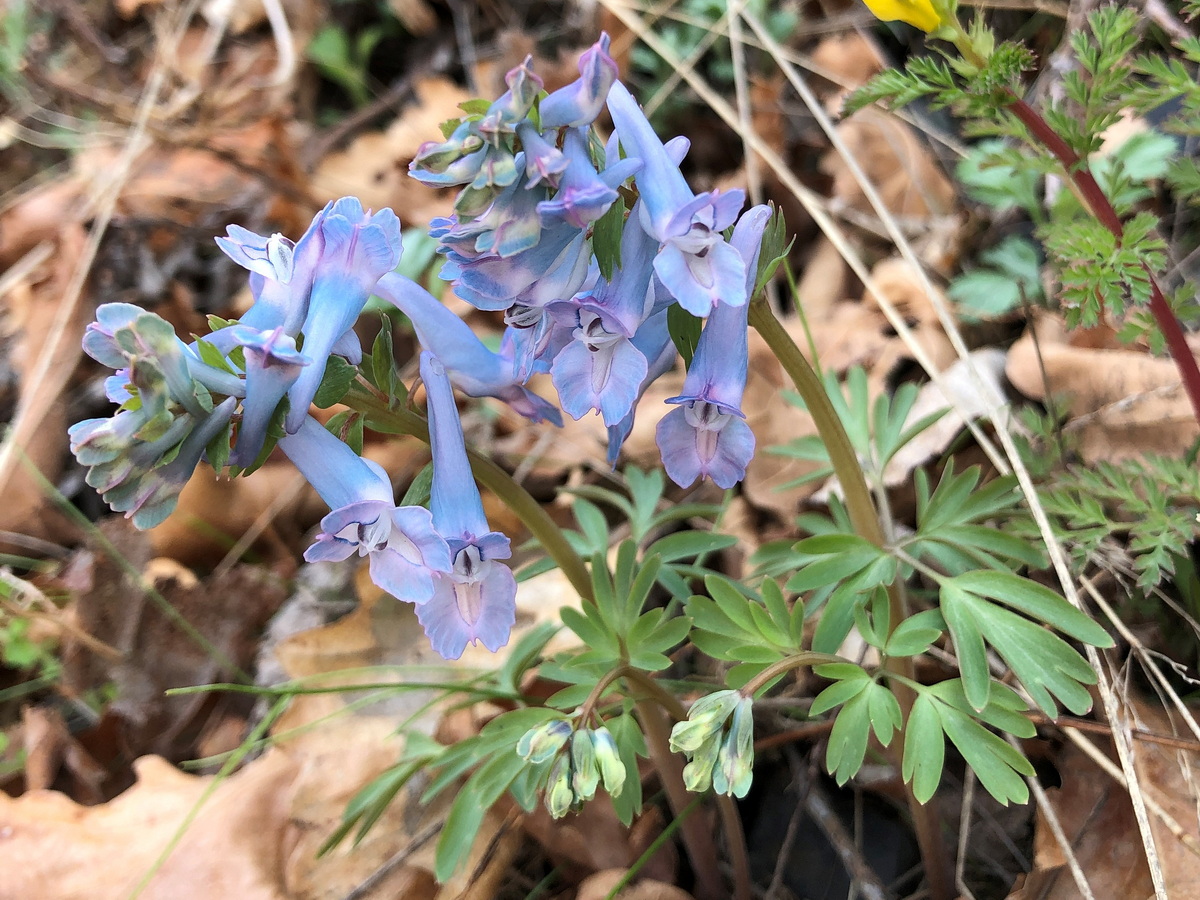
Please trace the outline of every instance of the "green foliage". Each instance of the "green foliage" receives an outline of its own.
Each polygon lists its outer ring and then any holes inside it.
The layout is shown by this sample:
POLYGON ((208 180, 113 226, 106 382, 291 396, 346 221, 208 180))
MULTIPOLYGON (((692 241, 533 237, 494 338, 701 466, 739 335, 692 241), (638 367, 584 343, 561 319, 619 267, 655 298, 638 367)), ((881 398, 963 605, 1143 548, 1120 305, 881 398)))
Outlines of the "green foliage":
POLYGON ((314 63, 325 77, 337 84, 347 93, 356 107, 366 106, 371 100, 370 80, 367 70, 371 54, 384 34, 383 27, 376 25, 361 29, 352 38, 342 26, 329 23, 319 30, 310 41, 306 49, 307 58, 314 63))
POLYGON ((977 710, 968 705, 960 680, 952 679, 930 686, 921 686, 907 722, 905 750, 902 763, 902 776, 912 783, 914 794, 921 803, 929 800, 938 786, 944 762, 944 735, 954 744, 989 793, 1002 804, 1028 802, 1028 790, 1022 776, 1032 776, 1035 770, 1021 752, 984 726, 989 726, 1019 737, 1033 737, 1035 728, 1021 712, 1025 705, 1015 692, 1003 685, 997 684, 985 709, 977 710))
POLYGON ((738 584, 722 576, 710 575, 704 581, 709 596, 693 595, 687 601, 686 614, 694 626, 690 639, 698 649, 715 659, 734 664, 725 677, 731 687, 740 688, 770 665, 801 651, 804 634, 804 604, 797 601, 789 607, 778 584, 772 579, 763 580, 759 591, 748 596, 738 584))
MULTIPOLYGON (((1065 462, 1057 450, 1063 449, 1060 441, 1047 435, 1023 446, 1023 453, 1030 462, 1039 464, 1039 497, 1049 517, 1057 539, 1062 543, 1074 568, 1085 571, 1097 559, 1115 560, 1119 570, 1127 568, 1142 593, 1190 572, 1190 562, 1181 573, 1178 562, 1190 559, 1190 544, 1200 536, 1200 472, 1193 461, 1152 455, 1142 460, 1126 460, 1116 463, 1102 461, 1090 466, 1065 462)), ((1015 519, 1005 527, 1015 538, 1026 542, 1038 540, 1030 521, 1015 519)), ((1045 421, 1030 421, 1035 431, 1048 431, 1050 427, 1045 421)))
POLYGON ((702 328, 702 320, 677 304, 672 304, 667 310, 667 323, 670 336, 684 362, 685 367, 690 367, 698 343, 702 328))
MULTIPOLYGON (((920 391, 916 384, 908 383, 900 384, 891 395, 880 394, 872 404, 869 398, 866 372, 861 366, 854 366, 846 373, 845 392, 832 372, 825 373, 824 380, 827 394, 841 420, 869 483, 881 484, 884 469, 897 452, 914 438, 944 415, 944 410, 930 414, 910 424, 906 421, 920 391)), ((828 463, 830 454, 818 435, 814 435, 772 448, 770 452, 792 458, 828 463)), ((832 465, 825 465, 788 484, 789 487, 828 477, 833 474, 832 465)), ((801 408, 806 408, 803 399, 794 394, 787 394, 788 400, 801 408)))
POLYGON ((623 197, 619 197, 593 225, 592 250, 602 277, 610 282, 614 272, 621 264, 620 241, 627 214, 627 208, 623 197))
MULTIPOLYGON (((723 0, 681 0, 672 11, 673 15, 659 20, 655 27, 656 35, 670 47, 678 58, 688 60, 697 57, 697 70, 719 90, 732 91, 734 70, 728 40, 717 25, 728 15, 728 4, 723 0)), ((763 0, 747 0, 741 8, 761 22, 771 36, 779 41, 784 41, 794 32, 798 19, 794 10, 763 0)), ((646 86, 647 96, 673 76, 674 70, 663 58, 641 43, 634 45, 631 56, 632 66, 646 86)), ((657 129, 693 104, 693 98, 687 90, 676 87, 663 100, 651 116, 651 122, 657 129)))
POLYGON ((1001 317, 1021 308, 1025 304, 1040 304, 1044 299, 1040 276, 1041 265, 1037 248, 1029 241, 1020 237, 1010 236, 997 245, 981 253, 979 258, 980 266, 957 277, 949 286, 948 294, 957 304, 961 315, 968 321, 1001 317))
MULTIPOLYGON (((909 60, 904 71, 886 71, 854 95, 846 107, 851 110, 876 101, 896 108, 922 98, 961 117, 967 134, 998 137, 973 147, 957 169, 969 196, 999 211, 1017 208, 1028 215, 1062 286, 1056 297, 1071 327, 1113 322, 1124 340, 1147 338, 1159 350, 1163 340, 1146 309, 1151 299, 1151 275, 1166 268, 1166 246, 1157 233, 1158 217, 1141 208, 1164 180, 1182 201, 1191 202, 1200 192, 1200 166, 1180 155, 1180 142, 1162 132, 1146 131, 1099 155, 1106 133, 1131 108, 1146 113, 1172 102, 1177 109, 1163 127, 1165 132, 1200 135, 1200 89, 1191 70, 1200 58, 1200 41, 1188 38, 1176 45, 1179 56, 1136 55, 1141 17, 1132 8, 1109 4, 1090 14, 1087 27, 1069 36, 1078 65, 1065 71, 1061 95, 1043 101, 1039 114, 1065 147, 1061 153, 1010 112, 1024 91, 1019 76, 1033 61, 1023 48, 997 41, 978 18, 969 33, 950 34, 966 58, 924 56, 909 60), (1041 196, 1043 175, 1063 176, 1063 164, 1077 157, 1071 168, 1086 168, 1124 224, 1120 235, 1114 235, 1072 190, 1058 190, 1048 198, 1041 196)), ((982 254, 982 266, 957 278, 950 290, 967 315, 984 317, 1009 311, 1023 296, 1032 300, 1041 294, 1036 251, 1011 240, 982 254)), ((1180 312, 1194 315, 1194 291, 1184 292, 1180 312)))

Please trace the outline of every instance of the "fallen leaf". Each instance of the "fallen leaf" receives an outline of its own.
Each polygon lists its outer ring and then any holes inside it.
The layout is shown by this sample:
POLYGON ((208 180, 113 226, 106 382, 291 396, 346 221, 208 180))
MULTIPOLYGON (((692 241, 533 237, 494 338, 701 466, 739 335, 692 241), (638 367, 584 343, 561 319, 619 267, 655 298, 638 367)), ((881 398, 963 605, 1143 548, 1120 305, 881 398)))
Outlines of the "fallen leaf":
POLYGON ((1025 396, 1044 402, 1053 397, 1056 409, 1067 415, 1066 430, 1075 434, 1081 459, 1089 463, 1143 458, 1147 453, 1179 457, 1193 445, 1200 432, 1174 362, 1131 349, 1111 349, 1071 346, 1055 323, 1043 320, 1033 331, 1029 331, 1009 349, 1006 370, 1009 381, 1025 396))
MULTIPOLYGON (((933 156, 908 125, 886 111, 868 106, 835 126, 850 154, 875 187, 886 208, 898 218, 919 221, 931 218, 951 216, 957 213, 956 193, 953 186, 933 156)), ((831 151, 821 159, 820 170, 832 178, 831 196, 834 208, 849 209, 874 217, 875 212, 851 169, 839 152, 831 151)))
MULTIPOLYGON (((615 900, 692 900, 692 895, 671 884, 649 879, 638 879, 615 895, 615 900)), ((577 900, 606 900, 617 885, 628 873, 626 869, 614 869, 596 873, 581 883, 576 896, 577 900)))
POLYGON ((5 499, 0 511, 0 531, 53 540, 76 536, 76 528, 52 507, 31 467, 52 483, 57 482, 68 453, 68 398, 64 395, 72 373, 82 357, 81 338, 91 311, 69 287, 84 254, 85 235, 81 225, 69 217, 59 225, 51 257, 8 291, 4 329, 13 341, 8 364, 20 378, 17 402, 0 456, 0 493, 5 499))
POLYGON ((220 699, 211 695, 163 696, 168 689, 234 678, 230 665, 246 669, 253 660, 259 632, 285 597, 281 583, 263 569, 243 565, 201 580, 172 560, 150 564, 154 554, 148 540, 122 519, 110 518, 99 525, 103 540, 93 540, 86 580, 78 570, 75 577, 85 582, 72 601, 73 619, 78 628, 121 652, 117 661, 98 655, 69 630, 64 635, 64 684, 76 696, 110 685, 116 686, 116 696, 108 711, 121 721, 121 740, 126 753, 138 756, 151 751, 175 760, 192 757, 195 737, 215 715, 218 719, 227 709, 250 706, 245 697, 220 699), (172 612, 164 611, 135 579, 107 553, 105 544, 136 572, 143 573, 172 612))
MULTIPOLYGON (((1155 895, 1134 815, 1126 790, 1072 743, 1067 745, 1055 763, 1063 784, 1046 792, 1084 874, 1098 897, 1142 898, 1155 895)), ((1194 841, 1200 830, 1196 801, 1196 754, 1151 741, 1133 740, 1132 747, 1142 792, 1171 816, 1194 841)), ((1081 895, 1066 867, 1066 855, 1050 831, 1043 815, 1039 810, 1036 825, 1033 869, 1019 889, 1009 895, 1009 900, 1075 900, 1081 895)), ((1200 895, 1200 856, 1151 812, 1150 821, 1169 897, 1192 897, 1200 895)), ((1130 696, 1131 712, 1139 729, 1166 735, 1173 734, 1172 724, 1160 709, 1130 696)))

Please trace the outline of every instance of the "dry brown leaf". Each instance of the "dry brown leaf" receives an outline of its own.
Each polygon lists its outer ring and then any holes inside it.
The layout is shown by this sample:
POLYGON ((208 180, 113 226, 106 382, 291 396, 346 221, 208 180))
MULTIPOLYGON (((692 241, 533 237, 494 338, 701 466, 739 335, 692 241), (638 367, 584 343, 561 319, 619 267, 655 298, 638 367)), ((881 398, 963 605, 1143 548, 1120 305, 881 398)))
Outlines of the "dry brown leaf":
POLYGON ((5 210, 0 220, 0 267, 7 269, 43 241, 56 241, 65 223, 76 222, 79 218, 85 186, 79 178, 68 177, 54 180, 29 190, 5 210))
POLYGON ((834 305, 846 299, 849 286, 850 269, 835 244, 822 233, 811 251, 797 285, 796 294, 807 318, 814 323, 824 322, 834 305))
POLYGON ((1045 402, 1048 393, 1055 400, 1057 408, 1068 415, 1067 431, 1075 432, 1081 458, 1086 462, 1133 460, 1152 453, 1179 457, 1191 447, 1200 431, 1172 360, 1153 357, 1147 353, 1128 349, 1096 349, 1068 345, 1052 322, 1033 332, 1028 332, 1009 349, 1006 374, 1013 386, 1025 396, 1045 402))
POLYGON ((388 5, 392 12, 401 22, 406 30, 416 36, 423 36, 432 32, 438 26, 438 20, 435 12, 426 0, 388 0, 388 5))
MULTIPOLYGON (((177 760, 191 755, 196 731, 227 708, 225 704, 249 706, 244 699, 217 702, 203 694, 165 697, 164 690, 227 679, 234 676, 225 663, 201 646, 151 599, 97 543, 87 552, 91 565, 76 564, 74 578, 83 584, 73 601, 74 620, 79 628, 122 653, 116 661, 98 656, 68 630, 63 649, 64 685, 78 696, 109 684, 117 685, 117 697, 109 711, 121 722, 121 741, 134 756, 153 751, 177 760)), ((158 563, 149 575, 160 575, 153 585, 174 611, 235 665, 246 669, 253 659, 258 634, 284 598, 283 586, 264 569, 240 566, 198 582, 190 572, 181 577, 177 567, 158 563)), ((127 564, 140 572, 146 571, 153 554, 148 540, 124 520, 111 517, 100 525, 101 532, 127 564)))
MULTIPOLYGON (((1055 763, 1062 779, 1061 787, 1046 791, 1078 861, 1098 898, 1141 898, 1155 895, 1132 807, 1125 789, 1104 772, 1082 751, 1070 743, 1055 763)), ((1136 740, 1132 744, 1142 790, 1194 838, 1200 831, 1197 810, 1197 755, 1155 742, 1136 740)), ((1009 900, 1074 900, 1081 896, 1066 866, 1066 856, 1039 811, 1036 828, 1034 869, 1009 900)), ((1182 898, 1200 896, 1200 857, 1151 812, 1150 820, 1169 896, 1182 898)), ((1161 711, 1135 698, 1129 698, 1141 729, 1161 734, 1172 734, 1171 723, 1161 711)))
POLYGON ((71 794, 86 803, 98 803, 103 799, 102 786, 107 774, 102 767, 70 733, 60 712, 54 708, 25 706, 21 710, 22 735, 25 754, 24 775, 26 790, 50 789, 62 770, 70 779, 71 794))
MULTIPOLYGON (((185 775, 158 757, 145 757, 136 763, 137 785, 107 804, 83 808, 55 791, 33 791, 16 800, 0 794, 0 826, 6 838, 0 843, 1 897, 7 900, 103 900, 125 898, 147 873, 212 779, 185 775)), ((228 896, 246 900, 290 900, 283 889, 280 851, 296 765, 283 754, 274 751, 222 783, 183 836, 178 848, 154 875, 141 896, 146 900, 176 900, 184 896, 228 896)))
MULTIPOLYGON (((622 871, 633 865, 661 833, 664 824, 660 813, 652 806, 629 827, 621 825, 610 802, 602 800, 584 805, 580 811, 556 820, 542 806, 524 818, 523 828, 542 848, 553 862, 578 875, 613 869, 622 871)), ((673 844, 668 842, 653 855, 640 872, 649 878, 673 882, 678 861, 673 844)))
MULTIPOLYGON (((921 220, 952 215, 957 210, 955 189, 926 147, 918 140, 909 126, 883 110, 868 106, 836 126, 850 153, 874 185, 887 209, 900 218, 921 220)), ((820 169, 832 178, 831 194, 835 205, 868 215, 875 215, 874 211, 846 162, 838 152, 830 151, 821 160, 820 169)))
MULTIPOLYGON (((744 496, 756 507, 770 510, 790 522, 800 510, 800 505, 817 487, 812 483, 796 487, 784 487, 790 482, 819 468, 819 464, 775 455, 769 452, 770 448, 816 433, 815 425, 810 415, 787 401, 781 391, 792 388, 775 356, 755 330, 749 334, 749 369, 742 405, 756 440, 755 454, 748 466, 742 485, 744 496)), ((803 349, 807 346, 797 318, 785 319, 785 326, 803 349)))
MULTIPOLYGON (((692 900, 692 895, 674 885, 650 879, 638 879, 615 895, 617 900, 692 900)), ((627 874, 627 869, 613 869, 598 872, 581 883, 576 896, 577 900, 605 900, 616 886, 627 874)))
POLYGON ((830 113, 839 113, 842 100, 849 91, 863 84, 884 67, 873 44, 857 33, 829 36, 822 40, 811 54, 810 61, 814 72, 836 81, 840 86, 827 105, 830 113))
POLYGON ((53 540, 76 535, 76 529, 53 510, 36 477, 28 471, 27 465, 40 472, 51 484, 57 480, 68 452, 66 386, 82 355, 81 338, 91 311, 87 305, 70 296, 68 288, 83 254, 85 236, 81 225, 68 216, 58 229, 53 255, 24 280, 12 286, 4 300, 4 331, 12 342, 8 365, 21 377, 17 403, 5 441, 12 449, 12 455, 2 454, 5 463, 0 463, 0 494, 5 498, 0 510, 0 531, 53 540), (46 357, 50 361, 43 378, 31 377, 46 357))
POLYGON ((945 410, 941 418, 924 430, 895 454, 885 467, 883 481, 885 486, 894 487, 908 481, 914 470, 944 452, 968 421, 984 416, 990 408, 1004 404, 1003 378, 1006 358, 1004 352, 996 348, 984 348, 971 353, 967 360, 958 360, 941 373, 941 386, 930 382, 922 386, 905 421, 905 428, 910 427, 928 415, 945 410), (978 380, 973 373, 972 369, 980 375, 978 380))
MULTIPOLYGON (((260 169, 287 181, 293 154, 284 129, 278 120, 260 119, 247 125, 214 133, 206 141, 207 149, 154 145, 138 156, 116 205, 118 214, 129 218, 190 224, 205 215, 244 207, 248 198, 261 195, 261 182, 252 172, 260 169)), ((104 184, 124 150, 121 144, 95 142, 73 156, 74 171, 86 184, 104 184)))

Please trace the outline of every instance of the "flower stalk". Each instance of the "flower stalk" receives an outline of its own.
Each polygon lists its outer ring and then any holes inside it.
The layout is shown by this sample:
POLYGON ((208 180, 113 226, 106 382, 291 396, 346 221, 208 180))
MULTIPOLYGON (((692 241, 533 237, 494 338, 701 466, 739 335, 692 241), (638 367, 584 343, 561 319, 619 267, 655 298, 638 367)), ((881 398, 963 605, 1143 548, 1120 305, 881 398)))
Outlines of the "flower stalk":
MULTIPOLYGON (((794 384, 812 416, 843 490, 847 511, 856 534, 878 547, 886 547, 885 536, 864 475, 851 442, 816 372, 774 314, 766 299, 752 301, 748 321, 762 336, 794 384)), ((910 785, 906 783, 905 791, 932 896, 936 900, 947 900, 954 895, 950 863, 934 810, 916 800, 910 785)), ((894 583, 888 586, 890 630, 894 630, 907 616, 901 584, 894 583)), ((911 682, 915 676, 912 658, 888 658, 887 668, 911 682)), ((897 686, 896 695, 906 722, 916 696, 902 681, 897 686)), ((898 770, 904 754, 905 734, 902 729, 890 751, 898 770)), ((800 655, 780 661, 783 670, 773 672, 762 684, 786 670, 808 663, 800 655)), ((776 666, 759 675, 760 680, 776 666)))

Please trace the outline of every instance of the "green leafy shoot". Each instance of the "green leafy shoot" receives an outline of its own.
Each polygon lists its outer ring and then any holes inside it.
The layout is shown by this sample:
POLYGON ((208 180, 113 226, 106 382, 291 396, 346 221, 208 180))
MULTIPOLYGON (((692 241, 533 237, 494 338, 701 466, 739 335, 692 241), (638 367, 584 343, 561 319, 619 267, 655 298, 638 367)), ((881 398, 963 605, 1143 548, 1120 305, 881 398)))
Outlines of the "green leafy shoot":
MULTIPOLYGON (((827 393, 844 426, 869 483, 880 483, 887 465, 897 452, 944 415, 946 410, 940 410, 910 422, 910 416, 919 392, 918 386, 909 382, 899 385, 889 397, 885 391, 871 401, 866 372, 861 366, 853 366, 846 374, 844 386, 839 385, 834 374, 826 371, 824 379, 827 393)), ((791 458, 828 463, 829 455, 820 438, 814 435, 772 448, 770 452, 791 458)), ((832 465, 826 465, 784 486, 791 487, 832 475, 832 465)), ((806 407, 797 394, 788 393, 787 399, 801 408, 806 407)))
POLYGON ((686 603, 686 615, 695 626, 690 639, 697 648, 715 659, 735 663, 726 678, 730 687, 739 688, 769 665, 801 650, 804 625, 804 604, 798 600, 789 608, 777 583, 769 578, 762 583, 759 594, 749 594, 734 581, 720 575, 709 575, 704 582, 709 596, 692 595, 686 603))

